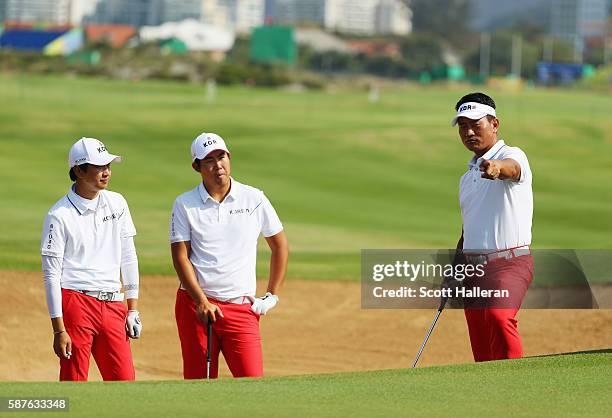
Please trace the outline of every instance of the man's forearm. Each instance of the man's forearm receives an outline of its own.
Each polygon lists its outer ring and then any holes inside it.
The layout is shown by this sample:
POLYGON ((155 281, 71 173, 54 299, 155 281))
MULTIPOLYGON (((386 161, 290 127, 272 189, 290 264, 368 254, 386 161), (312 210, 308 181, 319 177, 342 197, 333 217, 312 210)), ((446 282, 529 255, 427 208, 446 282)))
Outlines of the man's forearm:
POLYGON ((200 302, 207 301, 207 298, 200 286, 194 271, 192 265, 189 261, 185 262, 184 260, 179 262, 180 267, 177 269, 175 265, 175 268, 182 285, 192 298, 192 299, 198 303, 200 302))
POLYGON ((268 284, 267 291, 275 295, 279 292, 285 278, 287 267, 289 250, 286 237, 283 230, 276 235, 265 238, 272 252, 270 263, 270 274, 268 284))
POLYGON ((288 258, 288 251, 280 249, 273 252, 270 260, 270 274, 268 283, 267 292, 277 295, 284 281, 286 273, 288 258))
POLYGON ((61 333, 59 332, 65 331, 65 326, 63 321, 63 317, 59 317, 51 318, 52 326, 54 334, 57 333, 61 333))
POLYGON ((128 310, 138 310, 138 299, 134 298, 130 298, 132 299, 127 299, 127 304, 128 310))
POLYGON ((182 285, 191 297, 197 304, 208 300, 205 295, 198 282, 193 266, 188 257, 188 252, 172 246, 172 252, 173 264, 178 277, 182 285))

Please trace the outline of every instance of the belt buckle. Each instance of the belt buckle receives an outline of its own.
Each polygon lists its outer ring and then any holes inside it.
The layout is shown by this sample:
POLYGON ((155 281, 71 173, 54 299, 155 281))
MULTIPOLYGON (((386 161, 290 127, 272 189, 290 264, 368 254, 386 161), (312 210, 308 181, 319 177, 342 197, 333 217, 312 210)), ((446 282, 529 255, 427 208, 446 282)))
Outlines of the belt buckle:
POLYGON ((101 301, 112 301, 114 292, 110 292, 100 291, 98 295, 97 299, 101 301))

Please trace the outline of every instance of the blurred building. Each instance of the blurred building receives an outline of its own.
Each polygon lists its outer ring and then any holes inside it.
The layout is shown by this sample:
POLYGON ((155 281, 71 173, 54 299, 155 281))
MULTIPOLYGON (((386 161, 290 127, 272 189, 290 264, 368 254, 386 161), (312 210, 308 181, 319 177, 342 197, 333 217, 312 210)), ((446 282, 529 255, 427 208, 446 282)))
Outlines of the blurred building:
POLYGON ((313 23, 325 29, 345 33, 367 35, 383 34, 388 35, 402 35, 410 33, 412 15, 410 10, 402 0, 274 0, 268 13, 274 23, 287 24, 294 24, 313 23))
POLYGON ((202 13, 199 20, 205 23, 225 27, 229 25, 229 17, 227 9, 223 7, 219 7, 220 0, 202 0, 202 13))
POLYGON ((188 19, 193 19, 207 24, 226 27, 239 32, 245 32, 264 23, 265 15, 265 0, 99 0, 94 14, 85 20, 90 22, 105 23, 126 24, 138 27, 147 25, 151 26, 158 25, 168 22, 178 22, 188 19))
POLYGON ((55 24, 61 25, 70 23, 70 12, 71 0, 4 0, 3 4, 0 2, 0 7, 4 6, 3 20, 14 22, 37 22, 55 24))
MULTIPOLYGON (((605 45, 606 27, 610 14, 611 0, 514 0, 510 2, 501 2, 486 0, 471 0, 471 25, 475 30, 490 32, 504 28, 510 28, 531 25, 542 29, 550 38, 563 40, 573 46, 575 61, 579 62, 583 59, 586 45, 590 44, 605 45)), ((550 46, 552 52, 552 41, 550 46)))
POLYGON ((227 17, 227 22, 236 32, 247 32, 256 27, 263 25, 265 21, 265 0, 217 0, 218 4, 217 9, 221 10, 217 13, 225 13, 227 17))
POLYGON ((471 0, 471 16, 470 26, 476 30, 485 31, 491 31, 502 28, 514 27, 518 24, 530 24, 539 26, 554 36, 573 41, 576 33, 582 33, 584 28, 585 36, 601 36, 603 24, 607 19, 612 7, 612 0, 514 0, 510 2, 500 2, 488 0, 471 0))
POLYGON ((97 5, 101 0, 71 0, 70 11, 70 23, 75 26, 79 25, 83 22, 86 17, 94 13, 97 5))
MULTIPOLYGON (((202 20, 202 16, 211 1, 207 0, 99 0, 94 13, 90 16, 84 19, 88 22, 111 24, 124 24, 138 27, 148 25, 157 25, 166 22, 174 22, 189 19, 202 20)), ((211 0, 216 3, 217 0, 211 0)))
POLYGON ((273 17, 274 0, 265 0, 264 13, 264 18, 266 23, 272 23, 273 19, 274 15, 273 17))
POLYGON ((548 31, 550 17, 550 13, 553 0, 515 0, 506 2, 486 0, 471 0, 470 5, 470 26, 477 31, 493 31, 498 29, 515 27, 518 24, 529 24, 543 28, 548 31))
POLYGON ((586 39, 594 37, 604 37, 608 18, 608 0, 552 0, 551 16, 550 23, 550 34, 554 37, 563 39, 573 44, 577 60, 580 60, 582 56, 586 39))
POLYGON ((412 11, 402 2, 394 0, 382 0, 377 4, 376 17, 376 33, 384 35, 405 35, 412 32, 412 11))
POLYGON ((79 25, 86 23, 109 24, 120 24, 138 27, 194 19, 203 23, 226 27, 238 32, 246 32, 267 22, 286 24, 310 23, 327 30, 353 34, 370 35, 378 34, 389 35, 402 35, 411 32, 411 12, 403 0, 0 0, 0 18, 16 22, 38 22, 79 25))
POLYGON ((0 0, 0 26, 5 19, 5 15, 6 7, 7 0, 0 0))
POLYGON ((376 26, 376 13, 379 0, 327 0, 327 14, 326 28, 335 30, 339 32, 357 34, 372 35, 377 33, 376 26))
POLYGON ((101 0, 96 3, 94 11, 90 15, 84 16, 83 21, 87 23, 109 23, 130 25, 138 27, 148 24, 154 24, 159 17, 159 11, 162 10, 162 0, 101 0))
MULTIPOLYGON (((160 18, 160 22, 176 22, 188 19, 192 19, 201 20, 202 18, 203 7, 206 2, 201 0, 165 0, 152 2, 154 7, 156 2, 159 8, 160 18)), ((127 1, 131 2, 132 0, 127 1)))
POLYGON ((272 19, 273 23, 286 24, 302 23, 307 22, 314 23, 322 27, 326 27, 326 17, 328 17, 328 13, 326 13, 326 0, 272 0, 269 4, 269 15, 272 19))
POLYGON ((5 21, 16 23, 38 23, 60 25, 80 25, 85 16, 94 12, 97 4, 103 0, 0 0, 0 22, 5 21))

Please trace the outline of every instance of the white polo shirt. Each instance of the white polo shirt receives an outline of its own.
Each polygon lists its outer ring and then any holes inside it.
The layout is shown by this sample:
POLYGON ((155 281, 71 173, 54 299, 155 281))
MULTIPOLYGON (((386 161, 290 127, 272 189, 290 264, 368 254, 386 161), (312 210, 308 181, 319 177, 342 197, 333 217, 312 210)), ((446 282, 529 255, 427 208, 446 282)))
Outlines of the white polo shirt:
POLYGON ((135 236, 136 232, 126 200, 118 193, 105 190, 101 191, 96 199, 92 200, 85 199, 75 193, 72 187, 66 196, 59 200, 49 211, 45 219, 41 243, 41 255, 63 258, 63 266, 60 287, 73 290, 117 291, 121 289, 120 273, 121 253, 121 238, 135 236))
POLYGON ((190 260, 194 268, 200 285, 207 296, 220 300, 225 300, 241 296, 255 296, 256 286, 256 265, 257 241, 260 234, 266 237, 274 236, 283 230, 283 226, 271 204, 262 191, 231 179, 230 191, 221 204, 214 200, 201 183, 194 189, 179 196, 174 203, 170 225, 170 243, 190 241, 191 249, 190 260))
POLYGON ((533 209, 532 182, 532 175, 526 154, 520 148, 507 146, 503 140, 499 140, 489 151, 479 158, 473 157, 468 164, 468 170, 460 179, 460 204, 463 222, 464 238, 463 249, 477 252, 502 250, 531 244, 531 232, 533 209), (483 160, 501 160, 510 158, 518 162, 521 168, 521 175, 518 182, 507 180, 491 180, 482 178, 479 167, 483 160))

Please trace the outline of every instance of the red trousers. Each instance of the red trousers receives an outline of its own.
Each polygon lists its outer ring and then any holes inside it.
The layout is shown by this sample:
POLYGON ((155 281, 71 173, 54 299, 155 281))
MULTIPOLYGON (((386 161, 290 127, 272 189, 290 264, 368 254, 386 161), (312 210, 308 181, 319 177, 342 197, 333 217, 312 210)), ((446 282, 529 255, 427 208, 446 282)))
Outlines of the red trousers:
MULTIPOLYGON (((221 308, 224 318, 218 316, 213 325, 211 360, 211 378, 218 378, 218 362, 219 352, 222 352, 231 372, 234 377, 263 377, 263 367, 261 341, 259 329, 259 315, 252 311, 250 303, 238 304, 218 301, 208 298, 213 303, 221 308)), ((206 377, 206 352, 208 335, 206 325, 199 321, 196 315, 195 303, 185 290, 179 289, 177 293, 175 308, 175 313, 183 360, 183 374, 185 379, 201 379, 206 377)))
POLYGON ((91 354, 94 358, 104 380, 135 380, 135 374, 130 346, 125 327, 127 312, 127 308, 123 302, 104 302, 72 290, 62 289, 62 299, 63 319, 66 330, 72 341, 72 355, 70 359, 60 359, 60 381, 87 381, 91 354))
POLYGON ((466 303, 465 312, 473 355, 476 362, 517 358, 523 357, 522 343, 518 328, 516 317, 528 288, 533 278, 533 259, 531 255, 526 255, 507 260, 501 259, 490 262, 485 265, 484 285, 482 287, 488 289, 507 289, 511 292, 509 300, 488 302, 480 305, 466 303))

